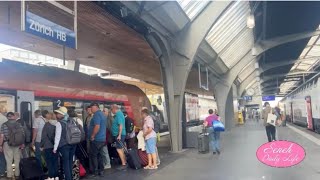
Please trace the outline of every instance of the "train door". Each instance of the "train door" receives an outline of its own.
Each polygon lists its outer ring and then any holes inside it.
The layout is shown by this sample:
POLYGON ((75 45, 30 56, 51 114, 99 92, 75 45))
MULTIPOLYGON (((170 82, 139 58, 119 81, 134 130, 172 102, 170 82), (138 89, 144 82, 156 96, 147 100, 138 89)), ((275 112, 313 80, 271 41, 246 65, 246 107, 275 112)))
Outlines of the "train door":
POLYGON ((32 130, 32 120, 34 108, 35 107, 34 103, 35 99, 34 96, 34 92, 30 91, 17 91, 17 112, 21 113, 20 114, 20 117, 24 126, 27 128, 26 137, 26 142, 28 143, 32 142, 32 138, 31 134, 32 130))
POLYGON ((306 113, 307 117, 307 128, 310 130, 314 130, 314 125, 312 115, 312 109, 311 102, 311 98, 312 97, 308 96, 305 98, 306 102, 306 109, 307 115, 306 113))

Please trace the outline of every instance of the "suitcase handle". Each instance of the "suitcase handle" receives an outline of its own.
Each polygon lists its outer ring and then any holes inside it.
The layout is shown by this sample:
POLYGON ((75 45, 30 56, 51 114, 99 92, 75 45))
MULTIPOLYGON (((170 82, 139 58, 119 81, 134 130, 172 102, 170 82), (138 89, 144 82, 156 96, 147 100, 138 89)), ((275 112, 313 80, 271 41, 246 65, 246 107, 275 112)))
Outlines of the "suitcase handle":
POLYGON ((22 148, 24 149, 21 149, 22 158, 24 159, 29 157, 28 153, 27 152, 26 148, 22 148))

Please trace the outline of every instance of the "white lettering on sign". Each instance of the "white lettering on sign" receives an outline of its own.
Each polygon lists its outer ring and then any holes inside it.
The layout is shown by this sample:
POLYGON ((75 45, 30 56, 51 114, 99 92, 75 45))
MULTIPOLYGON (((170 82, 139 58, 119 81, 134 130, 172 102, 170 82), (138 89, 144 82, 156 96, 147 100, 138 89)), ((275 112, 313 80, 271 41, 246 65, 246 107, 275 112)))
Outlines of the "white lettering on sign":
POLYGON ((59 31, 57 31, 57 39, 61 39, 60 40, 65 42, 66 40, 66 33, 59 31))
POLYGON ((41 24, 38 22, 31 19, 30 18, 31 23, 29 28, 32 30, 39 32, 48 36, 54 37, 54 33, 52 29, 50 28, 52 27, 48 27, 42 24, 41 24))

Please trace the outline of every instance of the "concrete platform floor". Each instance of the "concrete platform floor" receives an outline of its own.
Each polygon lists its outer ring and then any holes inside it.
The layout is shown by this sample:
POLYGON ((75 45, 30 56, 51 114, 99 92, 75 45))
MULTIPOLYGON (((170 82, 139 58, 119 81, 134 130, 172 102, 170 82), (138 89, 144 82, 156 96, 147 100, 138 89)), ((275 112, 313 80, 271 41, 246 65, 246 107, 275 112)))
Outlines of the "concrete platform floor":
MULTIPOLYGON (((310 138, 306 138, 305 134, 313 135, 313 132, 308 132, 303 129, 292 126, 288 127, 277 127, 277 136, 279 140, 289 140, 298 143, 304 147, 307 155, 303 162, 296 166, 288 168, 273 168, 265 165, 259 162, 256 157, 256 151, 258 147, 267 141, 265 130, 262 124, 248 120, 246 124, 239 127, 235 127, 232 131, 223 133, 221 137, 222 152, 221 155, 203 154, 198 154, 197 149, 190 149, 182 153, 175 154, 171 153, 161 154, 161 164, 158 170, 133 170, 129 169, 125 171, 110 170, 106 171, 105 177, 99 179, 126 180, 204 180, 320 180, 320 146, 310 138)), ((319 135, 314 135, 315 139, 320 137, 319 135)))

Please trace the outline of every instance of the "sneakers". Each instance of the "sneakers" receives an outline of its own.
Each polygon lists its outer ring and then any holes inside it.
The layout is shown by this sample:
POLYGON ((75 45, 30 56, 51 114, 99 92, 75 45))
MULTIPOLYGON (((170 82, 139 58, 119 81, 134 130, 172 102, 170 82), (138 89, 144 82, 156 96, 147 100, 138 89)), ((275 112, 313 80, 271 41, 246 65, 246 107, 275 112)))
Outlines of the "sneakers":
POLYGON ((56 177, 52 180, 59 180, 59 177, 56 177))
POLYGON ((105 171, 107 169, 111 169, 111 165, 109 164, 110 165, 105 165, 104 167, 105 171))

